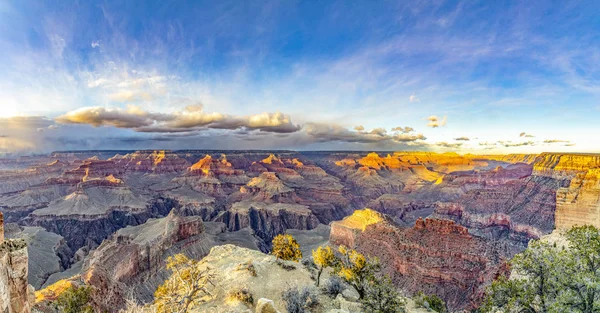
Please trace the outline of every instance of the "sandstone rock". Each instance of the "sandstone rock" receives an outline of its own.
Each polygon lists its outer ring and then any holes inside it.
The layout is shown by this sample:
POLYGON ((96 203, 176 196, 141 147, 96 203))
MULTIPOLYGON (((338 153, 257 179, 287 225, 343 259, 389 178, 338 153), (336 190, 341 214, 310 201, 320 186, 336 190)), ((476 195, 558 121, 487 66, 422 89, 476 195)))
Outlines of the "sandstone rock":
POLYGON ((255 313, 278 313, 280 312, 276 310, 274 306, 274 302, 271 300, 264 298, 260 298, 257 302, 255 313))
POLYGON ((355 240, 360 234, 362 232, 366 230, 367 226, 381 222, 386 218, 384 215, 367 208, 363 210, 357 210, 351 215, 340 221, 333 222, 331 225, 330 242, 336 245, 344 245, 348 247, 355 247, 355 240))
POLYGON ((342 295, 344 299, 352 302, 356 302, 359 300, 360 296, 357 291, 353 288, 350 287, 343 290, 342 295))

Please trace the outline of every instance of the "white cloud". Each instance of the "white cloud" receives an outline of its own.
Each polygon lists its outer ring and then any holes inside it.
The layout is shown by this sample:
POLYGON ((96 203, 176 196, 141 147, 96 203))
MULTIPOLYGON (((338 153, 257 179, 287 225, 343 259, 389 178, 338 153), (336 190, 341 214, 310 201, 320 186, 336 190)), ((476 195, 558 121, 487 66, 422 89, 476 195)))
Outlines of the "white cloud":
POLYGON ((434 115, 427 117, 426 119, 429 121, 427 125, 429 127, 436 128, 445 126, 447 122, 447 116, 440 118, 434 115))

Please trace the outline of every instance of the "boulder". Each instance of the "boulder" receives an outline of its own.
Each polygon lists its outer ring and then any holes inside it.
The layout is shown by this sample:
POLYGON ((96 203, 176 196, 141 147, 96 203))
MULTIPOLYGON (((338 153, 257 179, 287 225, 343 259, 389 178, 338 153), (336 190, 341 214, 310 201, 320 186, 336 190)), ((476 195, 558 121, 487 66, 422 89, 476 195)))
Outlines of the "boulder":
POLYGON ((274 302, 271 300, 264 298, 260 298, 257 302, 255 313, 278 313, 280 312, 276 310, 274 306, 274 302))

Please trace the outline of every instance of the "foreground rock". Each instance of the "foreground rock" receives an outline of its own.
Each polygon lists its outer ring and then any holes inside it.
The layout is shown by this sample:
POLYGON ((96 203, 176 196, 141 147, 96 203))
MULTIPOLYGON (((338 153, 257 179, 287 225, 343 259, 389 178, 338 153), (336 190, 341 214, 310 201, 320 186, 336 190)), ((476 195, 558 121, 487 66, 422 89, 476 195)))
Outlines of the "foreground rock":
POLYGON ((21 239, 4 240, 4 221, 2 213, 0 213, 0 311, 4 313, 29 313, 31 310, 33 288, 28 283, 28 254, 25 241, 21 239))

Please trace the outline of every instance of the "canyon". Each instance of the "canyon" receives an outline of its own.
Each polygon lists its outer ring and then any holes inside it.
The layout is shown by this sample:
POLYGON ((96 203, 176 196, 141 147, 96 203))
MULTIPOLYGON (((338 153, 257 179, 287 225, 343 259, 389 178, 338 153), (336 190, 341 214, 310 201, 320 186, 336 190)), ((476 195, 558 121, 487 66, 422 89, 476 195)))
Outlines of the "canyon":
POLYGON ((475 308, 480 301, 485 286, 505 269, 506 261, 526 248, 529 241, 551 233, 555 229, 584 224, 600 225, 600 156, 580 154, 500 155, 461 155, 454 153, 411 152, 231 151, 160 151, 69 151, 40 156, 0 160, 0 212, 4 213, 9 237, 26 241, 29 258, 29 280, 36 289, 46 288, 40 299, 53 299, 52 286, 87 283, 98 287, 99 293, 93 296, 98 306, 111 311, 124 305, 123 298, 132 297, 141 302, 151 301, 153 291, 165 277, 164 262, 168 254, 183 253, 195 258, 205 257, 213 247, 228 243, 268 253, 272 238, 279 233, 293 233, 303 245, 314 247, 318 244, 347 245, 365 254, 380 257, 385 272, 410 295, 420 291, 439 295, 454 309, 475 308))

